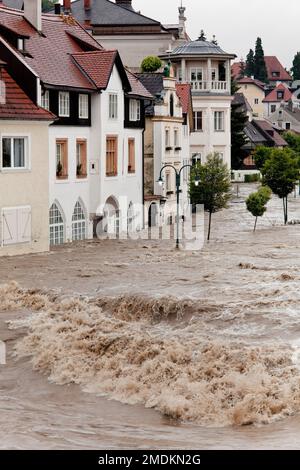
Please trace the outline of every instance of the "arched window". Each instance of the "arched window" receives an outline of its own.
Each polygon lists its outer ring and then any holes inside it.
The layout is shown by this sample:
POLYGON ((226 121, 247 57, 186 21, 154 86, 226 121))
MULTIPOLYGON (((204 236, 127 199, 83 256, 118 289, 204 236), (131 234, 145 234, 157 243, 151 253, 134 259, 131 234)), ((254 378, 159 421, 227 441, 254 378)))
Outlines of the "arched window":
POLYGON ((84 210, 80 201, 77 201, 74 210, 72 218, 72 239, 73 241, 78 240, 82 240, 86 239, 86 217, 84 211, 84 210))
POLYGON ((173 94, 171 94, 170 99, 170 116, 173 117, 174 115, 174 98, 173 94))
POLYGON ((64 237, 65 239, 64 232, 65 232, 64 223, 63 217, 61 212, 57 205, 53 203, 50 209, 49 214, 50 239, 50 245, 59 245, 64 243, 64 237))

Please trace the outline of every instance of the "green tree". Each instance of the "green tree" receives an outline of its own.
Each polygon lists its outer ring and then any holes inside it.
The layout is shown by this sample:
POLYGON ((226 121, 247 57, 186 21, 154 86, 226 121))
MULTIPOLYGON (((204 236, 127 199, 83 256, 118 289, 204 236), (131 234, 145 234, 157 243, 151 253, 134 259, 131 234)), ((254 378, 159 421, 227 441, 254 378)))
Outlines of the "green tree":
POLYGON ((266 205, 271 198, 272 191, 267 186, 263 186, 256 192, 250 194, 246 201, 247 210, 255 217, 254 232, 256 231, 258 217, 262 217, 267 210, 266 205))
POLYGON ((263 183, 269 187, 279 198, 283 200, 283 205, 284 223, 287 224, 288 220, 288 196, 294 189, 296 183, 299 178, 299 161, 294 151, 288 148, 283 149, 273 148, 270 155, 266 160, 261 170, 263 177, 263 183))
POLYGON ((259 80, 267 84, 268 80, 267 70, 264 57, 264 52, 261 38, 258 37, 256 41, 255 51, 254 62, 254 77, 259 80))
POLYGON ((203 165, 197 165, 191 174, 189 189, 192 203, 195 204, 204 204, 204 210, 209 213, 209 222, 207 240, 210 240, 211 228, 212 214, 226 208, 231 195, 230 172, 226 164, 224 164, 222 159, 217 152, 216 153, 208 155, 206 163, 203 165), (198 186, 194 185, 195 176, 199 177, 199 182, 198 186))
POLYGON ((286 132, 283 135, 284 140, 287 142, 290 148, 300 155, 300 136, 290 131, 286 132))
POLYGON ((162 63, 160 59, 158 57, 154 56, 147 56, 142 62, 141 66, 142 72, 148 72, 152 73, 155 72, 162 67, 162 63))
POLYGON ((258 146, 253 153, 253 156, 257 169, 261 170, 261 169, 264 165, 267 159, 271 156, 273 148, 262 146, 258 146))
POLYGON ((245 75, 249 77, 254 76, 255 70, 254 52, 251 48, 246 58, 245 73, 245 75))
POLYGON ((298 53, 294 56, 292 69, 291 70, 293 77, 294 80, 300 80, 300 52, 296 52, 298 53))

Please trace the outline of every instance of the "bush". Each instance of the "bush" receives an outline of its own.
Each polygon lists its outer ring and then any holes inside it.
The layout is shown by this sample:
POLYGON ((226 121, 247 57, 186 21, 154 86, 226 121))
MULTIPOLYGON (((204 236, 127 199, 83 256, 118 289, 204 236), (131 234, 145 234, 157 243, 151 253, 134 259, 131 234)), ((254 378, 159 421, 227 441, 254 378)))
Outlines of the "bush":
POLYGON ((142 72, 155 72, 162 67, 162 63, 160 59, 156 56, 147 56, 142 62, 141 66, 142 72))
POLYGON ((256 174, 251 174, 245 175, 245 180, 244 178, 245 183, 250 183, 259 182, 261 178, 260 174, 258 173, 254 173, 256 174))

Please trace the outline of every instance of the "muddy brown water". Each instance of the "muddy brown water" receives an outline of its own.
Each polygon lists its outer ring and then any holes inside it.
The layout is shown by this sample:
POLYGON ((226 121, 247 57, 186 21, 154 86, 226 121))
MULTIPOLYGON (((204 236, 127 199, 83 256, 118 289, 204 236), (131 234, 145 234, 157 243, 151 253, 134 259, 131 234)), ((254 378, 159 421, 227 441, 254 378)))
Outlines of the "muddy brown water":
MULTIPOLYGON (((53 361, 51 335, 57 325, 51 322, 46 338, 42 324, 52 319, 48 312, 30 328, 41 339, 40 344, 26 343, 18 357, 12 357, 15 347, 28 337, 28 325, 11 330, 6 321, 28 318, 32 314, 38 319, 39 309, 20 301, 8 309, 3 302, 0 306, 0 339, 7 342, 7 366, 0 366, 0 447, 4 449, 18 448, 23 449, 183 448, 195 449, 280 448, 300 448, 300 331, 299 310, 300 250, 299 225, 281 227, 281 202, 273 198, 267 213, 259 223, 257 234, 251 233, 253 218, 246 213, 243 198, 251 188, 245 185, 241 189, 241 198, 235 198, 228 209, 214 217, 213 240, 200 252, 175 252, 171 241, 142 241, 138 242, 114 241, 91 242, 57 248, 49 254, 0 259, 0 285, 15 281, 24 289, 39 289, 56 304, 78 296, 88 305, 72 316, 73 305, 68 307, 63 322, 82 321, 82 311, 97 308, 106 312, 96 333, 88 331, 91 344, 77 359, 85 364, 84 373, 73 369, 79 363, 64 362, 65 351, 62 346, 58 347, 56 370, 48 367, 53 361), (107 368, 112 365, 109 349, 99 372, 93 349, 104 329, 107 336, 115 335, 115 328, 119 331, 118 340, 124 349, 116 347, 113 351, 122 367, 118 372, 118 390, 114 389, 107 368), (144 358, 137 366, 130 352, 137 340, 153 357, 153 349, 162 365, 169 361, 160 373, 172 372, 172 376, 163 375, 159 378, 147 369, 140 373, 144 358), (217 370, 205 370, 200 355, 218 362, 217 370), (102 382, 90 378, 94 365, 102 382), (49 340, 47 358, 40 345, 49 340), (188 367, 188 382, 180 382, 188 367), (211 394, 204 407, 203 392, 211 394), (126 354, 122 341, 129 337, 126 354), (173 347, 177 350, 177 355, 169 353, 173 347), (105 372, 106 390, 102 387, 105 372), (239 364, 232 360, 240 356, 239 364), (60 385, 63 376, 66 384, 60 385)), ((290 219, 300 219, 300 199, 290 197, 290 219)), ((72 337, 64 336, 65 341, 72 343, 72 337)))

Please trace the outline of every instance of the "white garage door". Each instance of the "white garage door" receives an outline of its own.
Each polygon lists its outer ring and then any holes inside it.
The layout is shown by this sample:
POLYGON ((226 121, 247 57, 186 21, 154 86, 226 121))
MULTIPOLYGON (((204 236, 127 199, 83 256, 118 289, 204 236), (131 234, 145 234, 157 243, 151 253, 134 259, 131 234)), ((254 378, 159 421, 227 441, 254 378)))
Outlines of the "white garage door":
POLYGON ((31 240, 31 206, 20 206, 22 207, 4 208, 2 210, 1 224, 2 226, 2 245, 4 246, 14 244, 25 243, 29 243, 31 240))

